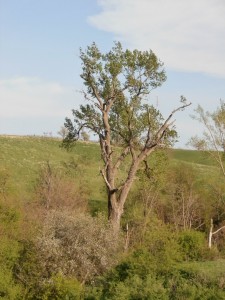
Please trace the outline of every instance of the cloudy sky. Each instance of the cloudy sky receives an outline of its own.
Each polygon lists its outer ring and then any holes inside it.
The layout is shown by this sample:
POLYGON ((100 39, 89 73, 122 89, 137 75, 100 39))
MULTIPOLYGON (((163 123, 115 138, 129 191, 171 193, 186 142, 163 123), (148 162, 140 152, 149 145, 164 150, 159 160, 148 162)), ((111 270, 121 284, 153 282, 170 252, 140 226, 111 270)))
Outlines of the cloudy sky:
POLYGON ((77 108, 82 101, 79 91, 82 87, 82 82, 79 76, 80 72, 79 47, 84 48, 95 40, 102 52, 109 50, 115 40, 120 40, 125 48, 147 50, 152 49, 164 63, 168 78, 166 83, 159 89, 153 91, 148 100, 154 104, 158 104, 165 117, 178 105, 180 95, 184 95, 193 103, 191 108, 177 114, 176 119, 177 129, 180 136, 180 141, 176 147, 184 147, 189 138, 197 132, 201 132, 201 127, 189 117, 198 104, 211 111, 215 110, 220 99, 225 99, 225 0, 98 0, 37 0, 0 0, 0 134, 43 134, 43 132, 52 132, 55 136, 63 123, 65 117, 70 115, 71 108, 77 108))

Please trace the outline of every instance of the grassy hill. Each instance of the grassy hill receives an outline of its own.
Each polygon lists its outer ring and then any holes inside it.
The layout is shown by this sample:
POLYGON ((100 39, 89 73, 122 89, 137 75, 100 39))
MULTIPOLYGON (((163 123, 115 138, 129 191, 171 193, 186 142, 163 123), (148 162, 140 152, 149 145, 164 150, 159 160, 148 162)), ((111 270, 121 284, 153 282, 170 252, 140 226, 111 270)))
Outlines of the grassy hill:
POLYGON ((0 136, 0 143, 1 150, 0 155, 0 172, 8 175, 8 188, 11 193, 19 197, 30 197, 33 188, 41 168, 47 161, 55 168, 64 168, 69 165, 73 164, 73 169, 75 180, 79 181, 81 185, 86 183, 87 177, 91 179, 89 183, 92 199, 97 200, 102 197, 103 189, 101 177, 99 174, 99 167, 101 164, 100 154, 98 145, 94 143, 77 143, 75 147, 69 152, 64 149, 60 148, 61 141, 59 139, 38 137, 8 137, 0 136))
POLYGON ((171 154, 171 157, 179 161, 182 161, 190 163, 197 164, 205 166, 215 166, 215 164, 214 162, 208 155, 201 151, 192 150, 178 149, 174 149, 171 154))
MULTIPOLYGON (((78 142, 74 148, 69 152, 60 147, 61 141, 55 138, 20 136, 0 136, 0 145, 1 149, 0 156, 0 172, 8 175, 8 188, 10 192, 19 197, 25 197, 29 198, 41 167, 48 161, 50 165, 56 168, 64 168, 69 165, 73 164, 74 168, 73 169, 75 180, 83 185, 85 184, 89 186, 90 192, 90 199, 94 201, 104 200, 105 196, 103 182, 98 170, 102 165, 99 144, 91 142, 93 143, 78 142)), ((209 167, 213 166, 213 161, 206 157, 200 152, 192 150, 184 150, 177 149, 170 151, 170 158, 176 162, 181 161, 194 164, 198 164, 201 167, 209 167)))

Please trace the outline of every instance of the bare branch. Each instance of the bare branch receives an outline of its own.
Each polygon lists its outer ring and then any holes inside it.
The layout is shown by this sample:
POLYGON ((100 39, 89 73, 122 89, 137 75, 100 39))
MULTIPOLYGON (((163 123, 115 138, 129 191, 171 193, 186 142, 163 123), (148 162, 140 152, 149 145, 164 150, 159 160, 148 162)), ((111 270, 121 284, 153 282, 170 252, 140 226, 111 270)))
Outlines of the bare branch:
POLYGON ((223 229, 225 228, 225 225, 223 226, 214 232, 212 232, 212 236, 213 235, 217 233, 223 229))
POLYGON ((101 170, 100 171, 100 172, 107 186, 110 191, 112 190, 112 188, 110 184, 107 179, 105 172, 105 170, 103 169, 101 170))
POLYGON ((165 121, 164 123, 159 130, 156 135, 157 137, 158 142, 161 138, 166 129, 170 126, 175 122, 175 120, 170 123, 169 122, 173 116, 176 112, 181 110, 191 105, 193 103, 189 102, 191 103, 185 104, 181 106, 176 109, 173 110, 169 116, 165 121))

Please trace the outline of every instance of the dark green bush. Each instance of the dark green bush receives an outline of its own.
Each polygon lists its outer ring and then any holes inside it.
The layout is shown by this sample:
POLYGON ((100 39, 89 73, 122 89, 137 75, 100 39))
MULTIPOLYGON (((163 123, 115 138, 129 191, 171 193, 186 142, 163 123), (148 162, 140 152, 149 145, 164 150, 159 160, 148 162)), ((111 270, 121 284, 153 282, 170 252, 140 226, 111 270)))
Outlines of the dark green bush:
POLYGON ((180 247, 180 251, 184 260, 200 260, 204 259, 204 256, 206 253, 207 248, 206 241, 204 233, 192 230, 187 230, 189 231, 184 231, 180 232, 178 239, 178 243, 180 247))
POLYGON ((39 300, 77 300, 83 299, 83 288, 81 284, 74 278, 67 278, 59 274, 57 274, 49 279, 42 283, 36 291, 31 292, 27 295, 26 299, 39 300))

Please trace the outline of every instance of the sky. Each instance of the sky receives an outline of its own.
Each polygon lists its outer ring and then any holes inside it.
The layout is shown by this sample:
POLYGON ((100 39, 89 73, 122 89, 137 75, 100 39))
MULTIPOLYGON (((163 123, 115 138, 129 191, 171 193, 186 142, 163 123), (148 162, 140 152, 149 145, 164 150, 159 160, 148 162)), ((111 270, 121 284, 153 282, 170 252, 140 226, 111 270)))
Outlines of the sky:
POLYGON ((199 103, 205 110, 214 111, 219 104, 220 99, 225 100, 225 0, 219 0, 84 0, 0 0, 0 134, 21 135, 42 135, 47 132, 56 136, 64 122, 66 116, 71 116, 71 109, 79 107, 84 101, 79 91, 84 87, 80 78, 81 68, 79 54, 80 47, 84 49, 94 41, 102 52, 109 51, 115 41, 120 41, 125 49, 153 50, 163 63, 167 74, 167 80, 163 86, 151 92, 149 102, 158 106, 165 118, 175 108, 179 105, 180 96, 183 95, 193 104, 184 111, 177 113, 175 117, 179 140, 175 147, 186 148, 186 144, 191 137, 202 132, 202 127, 190 117, 199 103))

